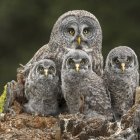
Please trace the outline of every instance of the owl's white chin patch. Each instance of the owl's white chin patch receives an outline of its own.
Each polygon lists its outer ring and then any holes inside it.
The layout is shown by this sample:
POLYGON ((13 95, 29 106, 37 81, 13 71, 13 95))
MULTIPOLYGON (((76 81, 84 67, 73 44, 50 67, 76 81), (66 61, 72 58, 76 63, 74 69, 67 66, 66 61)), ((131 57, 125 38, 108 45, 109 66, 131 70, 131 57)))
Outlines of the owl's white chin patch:
POLYGON ((53 75, 51 75, 49 74, 47 78, 47 79, 51 79, 49 80, 53 79, 53 75))
POLYGON ((92 52, 93 50, 90 48, 83 48, 82 50, 88 53, 92 52))
POLYGON ((49 74, 47 76, 43 76, 42 79, 48 80, 52 80, 53 79, 53 75, 49 74))

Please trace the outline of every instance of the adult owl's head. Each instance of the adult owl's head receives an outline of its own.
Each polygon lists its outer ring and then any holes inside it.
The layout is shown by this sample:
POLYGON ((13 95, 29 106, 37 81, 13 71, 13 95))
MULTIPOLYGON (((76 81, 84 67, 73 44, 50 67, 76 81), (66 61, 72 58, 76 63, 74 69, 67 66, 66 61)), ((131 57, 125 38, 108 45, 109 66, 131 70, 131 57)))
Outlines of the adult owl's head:
POLYGON ((65 69, 67 72, 80 74, 88 72, 92 70, 92 63, 90 59, 90 58, 87 53, 81 50, 77 50, 79 49, 75 50, 72 50, 67 53, 64 58, 63 63, 62 69, 65 69))
POLYGON ((135 53, 131 48, 124 46, 120 46, 118 47, 117 47, 111 50, 108 55, 107 57, 106 64, 106 68, 108 71, 112 71, 112 72, 125 74, 126 73, 132 72, 132 71, 137 69, 137 71, 139 66, 137 57, 135 53))
POLYGON ((37 62, 34 63, 32 68, 31 69, 29 74, 30 78, 33 78, 37 80, 38 79, 53 79, 53 78, 56 74, 56 68, 55 64, 52 60, 46 59, 42 59, 44 60, 41 60, 37 62))
POLYGON ((75 10, 67 12, 66 13, 59 17, 59 18, 56 22, 52 30, 52 32, 50 38, 50 42, 48 43, 53 43, 55 46, 55 44, 60 45, 65 48, 69 48, 80 49, 87 51, 85 52, 92 51, 93 46, 94 47, 97 47, 100 51, 102 44, 102 31, 99 23, 97 19, 94 15, 89 12, 82 10, 75 10), (81 46, 81 48, 78 47, 81 46))

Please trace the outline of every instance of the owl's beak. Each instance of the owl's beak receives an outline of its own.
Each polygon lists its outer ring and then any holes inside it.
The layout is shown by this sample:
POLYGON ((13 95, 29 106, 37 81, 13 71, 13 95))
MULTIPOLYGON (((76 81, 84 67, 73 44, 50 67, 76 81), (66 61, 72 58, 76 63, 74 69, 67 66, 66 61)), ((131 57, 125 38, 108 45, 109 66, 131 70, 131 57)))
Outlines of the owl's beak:
POLYGON ((121 69, 123 73, 125 69, 125 63, 121 63, 121 69))
POLYGON ((81 37, 78 37, 77 40, 79 46, 81 43, 81 37))
POLYGON ((44 75, 47 76, 48 76, 48 69, 44 69, 44 75))
POLYGON ((76 71, 79 72, 79 70, 80 64, 75 64, 76 71))

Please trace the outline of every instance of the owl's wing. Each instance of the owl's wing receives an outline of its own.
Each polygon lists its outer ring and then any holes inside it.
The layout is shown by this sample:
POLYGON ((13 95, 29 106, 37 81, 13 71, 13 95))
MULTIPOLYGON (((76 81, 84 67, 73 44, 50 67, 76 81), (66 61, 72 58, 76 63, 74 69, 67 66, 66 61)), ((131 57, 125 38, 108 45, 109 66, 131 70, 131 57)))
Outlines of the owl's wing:
POLYGON ((23 73, 25 77, 27 77, 30 71, 30 70, 34 65, 34 63, 42 59, 50 59, 55 60, 56 55, 55 57, 57 50, 55 53, 55 49, 53 52, 52 50, 53 46, 51 49, 47 43, 46 45, 42 46, 34 55, 30 60, 24 67, 22 71, 24 71, 21 73, 23 73))
POLYGON ((44 54, 47 50, 48 48, 48 44, 47 44, 43 46, 34 54, 34 55, 26 65, 27 66, 34 62, 35 62, 39 60, 42 58, 43 58, 44 54))
POLYGON ((19 68, 17 68, 17 75, 20 74, 25 76, 23 77, 27 77, 29 73, 30 69, 31 68, 33 63, 41 59, 42 57, 43 59, 44 54, 47 50, 49 48, 47 43, 46 45, 42 46, 34 55, 26 65, 22 65, 21 67, 21 64, 19 68))
POLYGON ((39 61, 37 60, 46 59, 50 59, 54 61, 55 62, 57 63, 55 64, 60 63, 56 61, 61 61, 58 59, 62 59, 62 57, 65 51, 65 49, 57 46, 56 44, 51 44, 52 46, 49 45, 49 44, 45 44, 47 45, 42 46, 35 54, 32 58, 26 65, 26 67, 32 64, 33 63, 39 61))
POLYGON ((26 65, 24 68, 23 73, 25 77, 28 77, 30 71, 36 64, 36 62, 32 63, 29 64, 31 65, 26 65))
POLYGON ((25 84, 25 95, 28 101, 30 98, 33 98, 36 91, 35 92, 36 88, 36 82, 34 81, 32 81, 28 79, 25 84))
POLYGON ((132 79, 133 81, 131 85, 132 91, 134 93, 133 96, 133 102, 134 104, 137 96, 136 94, 138 93, 136 91, 138 90, 136 90, 138 86, 139 88, 139 79, 140 81, 139 76, 139 72, 137 70, 134 74, 133 72, 133 76, 132 79))
POLYGON ((107 95, 111 102, 110 90, 109 92, 108 87, 109 82, 108 84, 107 72, 105 71, 104 71, 103 75, 102 79, 103 77, 103 83, 106 89, 106 91, 107 95))
POLYGON ((87 99, 88 105, 89 103, 90 109, 91 107, 93 111, 94 109, 97 113, 102 114, 108 118, 110 120, 114 119, 113 118, 113 116, 111 108, 111 104, 109 99, 106 93, 106 89, 103 83, 102 79, 97 76, 95 76, 94 78, 93 76, 93 80, 92 78, 89 85, 88 86, 88 90, 86 91, 90 92, 88 94, 89 97, 87 98, 91 98, 89 99, 91 100, 87 99))
POLYGON ((136 77, 137 82, 136 80, 136 82, 139 87, 140 80, 139 82, 140 79, 139 78, 139 72, 137 72, 136 77))
MULTIPOLYGON (((93 63, 92 61, 93 65, 92 66, 94 73, 95 71, 97 75, 102 77, 103 75, 103 57, 101 52, 99 51, 101 50, 95 50, 91 52, 92 59, 93 63)), ((95 48, 97 47, 92 47, 95 48)))

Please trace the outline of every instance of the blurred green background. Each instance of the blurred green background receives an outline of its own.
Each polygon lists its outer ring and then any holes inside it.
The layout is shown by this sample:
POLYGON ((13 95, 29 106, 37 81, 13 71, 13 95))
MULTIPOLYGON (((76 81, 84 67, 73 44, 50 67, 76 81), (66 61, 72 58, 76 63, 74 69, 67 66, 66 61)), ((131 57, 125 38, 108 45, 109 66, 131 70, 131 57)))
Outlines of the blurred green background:
POLYGON ((105 58, 110 49, 116 46, 122 45, 126 45, 132 47, 140 57, 139 53, 140 51, 140 0, 127 1, 129 0, 107 0, 109 1, 101 0, 55 0, 0 0, 0 91, 2 90, 4 85, 9 81, 16 79, 16 70, 20 63, 22 64, 26 64, 34 54, 40 47, 48 42, 52 27, 59 16, 66 12, 70 10, 81 9, 87 10, 95 15, 98 19, 101 25, 103 32, 103 54, 105 58))

